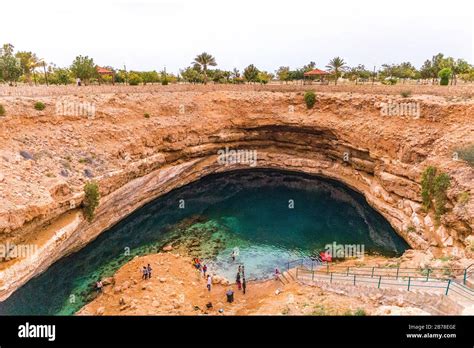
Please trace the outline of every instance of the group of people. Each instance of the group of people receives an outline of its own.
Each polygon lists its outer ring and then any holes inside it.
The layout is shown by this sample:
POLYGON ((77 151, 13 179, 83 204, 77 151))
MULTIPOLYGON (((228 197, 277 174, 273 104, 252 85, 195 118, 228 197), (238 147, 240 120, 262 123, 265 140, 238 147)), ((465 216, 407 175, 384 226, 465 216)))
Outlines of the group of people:
POLYGON ((145 280, 150 279, 152 275, 152 269, 149 263, 147 266, 143 266, 142 273, 142 279, 145 280))
POLYGON ((202 276, 206 279, 206 286, 209 292, 210 291, 211 291, 212 282, 212 278, 210 274, 207 274, 208 269, 207 265, 202 263, 200 259, 196 257, 197 258, 193 258, 193 265, 197 270, 201 272, 202 276))
MULTIPOLYGON (((245 269, 244 265, 239 265, 238 267, 238 271, 236 277, 236 285, 237 283, 238 290, 242 290, 244 295, 246 292, 246 284, 245 273, 245 269)), ((227 302, 231 304, 234 300, 234 292, 230 287, 226 292, 227 302)))
POLYGON ((196 269, 200 271, 203 276, 203 278, 206 278, 206 274, 208 269, 206 264, 202 264, 200 259, 198 258, 194 258, 193 260, 193 264, 196 269))

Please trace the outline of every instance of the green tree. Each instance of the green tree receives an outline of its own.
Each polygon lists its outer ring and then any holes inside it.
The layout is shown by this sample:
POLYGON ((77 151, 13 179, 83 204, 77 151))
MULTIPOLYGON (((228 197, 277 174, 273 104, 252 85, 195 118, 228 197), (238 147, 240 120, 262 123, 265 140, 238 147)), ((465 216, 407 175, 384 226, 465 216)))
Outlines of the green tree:
POLYGON ((453 57, 448 57, 445 62, 444 65, 449 68, 450 68, 452 72, 451 79, 451 84, 457 84, 457 76, 460 75, 464 74, 469 72, 471 68, 471 65, 466 61, 462 59, 457 59, 456 61, 453 57))
POLYGON ((145 85, 148 83, 155 83, 160 82, 160 78, 158 73, 155 71, 146 71, 140 73, 143 84, 145 85))
POLYGON ((244 77, 247 82, 258 82, 258 76, 260 71, 252 64, 251 64, 245 68, 243 74, 244 77))
POLYGON ((420 74, 422 79, 432 79, 433 77, 433 70, 432 61, 430 60, 426 60, 423 64, 420 69, 420 74))
POLYGON ((288 82, 290 78, 290 68, 287 66, 281 66, 276 72, 279 82, 280 81, 288 82))
POLYGON ((48 68, 49 72, 49 79, 51 84, 60 85, 66 85, 71 83, 72 81, 73 83, 72 78, 70 72, 67 68, 59 68, 53 65, 48 68))
POLYGON ((131 71, 128 76, 128 80, 129 84, 133 86, 138 85, 143 82, 141 75, 139 73, 135 72, 131 71))
POLYGON ((77 56, 73 62, 70 68, 71 73, 75 78, 79 78, 86 84, 93 78, 98 77, 96 66, 92 58, 90 58, 87 56, 77 56))
POLYGON ((36 55, 34 53, 25 51, 20 51, 15 54, 15 57, 19 59, 23 74, 25 75, 25 78, 28 84, 32 84, 31 76, 35 69, 40 66, 40 61, 36 55))
POLYGON ((364 65, 359 64, 358 66, 350 68, 345 74, 351 81, 355 81, 356 84, 358 84, 359 80, 368 80, 370 77, 372 73, 368 70, 366 69, 364 65))
POLYGON ((336 58, 331 59, 327 66, 326 67, 334 72, 335 78, 335 85, 337 85, 337 81, 341 74, 345 69, 346 68, 346 64, 344 60, 343 59, 339 57, 334 57, 336 58))
POLYGON ((417 73, 417 69, 409 62, 404 62, 395 66, 395 77, 402 79, 402 80, 411 79, 415 78, 415 77, 417 73))
POLYGON ((216 66, 217 64, 214 57, 211 55, 205 52, 203 52, 203 53, 199 55, 194 59, 193 63, 198 64, 202 69, 204 76, 204 82, 206 85, 207 81, 207 71, 209 66, 216 66))
POLYGON ((306 72, 310 71, 315 69, 316 65, 317 64, 313 61, 312 61, 308 64, 303 66, 303 68, 301 69, 303 73, 306 72))
POLYGON ((198 66, 196 70, 196 67, 189 67, 184 70, 181 70, 181 76, 184 80, 184 81, 195 84, 198 83, 204 83, 205 79, 204 78, 204 74, 199 70, 201 70, 199 66, 198 66))
POLYGON ((452 70, 449 68, 443 68, 443 69, 439 71, 438 75, 440 79, 440 85, 448 85, 449 83, 449 79, 452 75, 452 70))
POLYGON ((258 75, 257 76, 257 80, 262 84, 266 84, 272 80, 274 76, 274 75, 265 71, 259 71, 258 75))
POLYGON ((15 82, 17 82, 22 73, 22 69, 21 65, 20 60, 13 55, 14 46, 10 44, 4 44, 0 51, 0 79, 7 82, 11 85, 15 82))

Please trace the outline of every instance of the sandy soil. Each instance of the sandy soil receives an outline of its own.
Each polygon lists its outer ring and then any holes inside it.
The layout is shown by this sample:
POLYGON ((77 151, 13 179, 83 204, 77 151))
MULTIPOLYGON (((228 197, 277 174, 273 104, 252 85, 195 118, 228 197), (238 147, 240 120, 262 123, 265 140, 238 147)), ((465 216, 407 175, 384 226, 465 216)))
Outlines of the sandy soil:
POLYGON ((207 291, 205 278, 192 266, 190 258, 171 253, 160 253, 135 258, 120 269, 113 278, 106 279, 105 283, 110 283, 98 297, 79 311, 78 315, 227 315, 352 315, 356 312, 370 314, 376 310, 376 304, 333 293, 325 292, 317 287, 301 285, 293 281, 288 284, 284 284, 278 280, 257 281, 249 282, 245 296, 234 284, 229 285, 213 284, 211 291, 207 291), (148 280, 141 280, 141 268, 150 263, 153 269, 152 278, 148 280), (229 288, 233 288, 235 301, 227 304, 225 293, 229 288), (207 303, 212 303, 212 308, 206 309, 207 303))

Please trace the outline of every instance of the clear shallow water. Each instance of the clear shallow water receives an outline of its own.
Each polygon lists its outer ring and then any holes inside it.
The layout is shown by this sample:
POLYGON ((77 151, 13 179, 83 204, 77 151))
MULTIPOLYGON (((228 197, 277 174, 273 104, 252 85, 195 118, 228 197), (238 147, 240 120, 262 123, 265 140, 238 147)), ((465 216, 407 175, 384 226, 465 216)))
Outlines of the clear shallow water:
POLYGON ((247 170, 208 176, 199 181, 173 191, 140 209, 106 232, 78 252, 60 260, 42 274, 31 280, 4 302, 0 302, 0 315, 17 314, 72 314, 93 298, 93 285, 99 278, 113 275, 117 269, 137 255, 156 252, 170 242, 205 260, 211 270, 233 281, 239 263, 244 264, 247 278, 260 279, 270 276, 276 266, 283 269, 288 260, 310 256, 324 249, 325 244, 363 244, 366 252, 394 256, 401 254, 408 246, 394 231, 383 217, 371 208, 361 195, 336 182, 300 174, 270 170, 247 170), (240 251, 237 260, 233 263, 230 256, 235 247, 240 251), (185 208, 179 209, 180 200, 184 200, 185 208), (289 208, 290 200, 294 201, 294 209, 289 208))

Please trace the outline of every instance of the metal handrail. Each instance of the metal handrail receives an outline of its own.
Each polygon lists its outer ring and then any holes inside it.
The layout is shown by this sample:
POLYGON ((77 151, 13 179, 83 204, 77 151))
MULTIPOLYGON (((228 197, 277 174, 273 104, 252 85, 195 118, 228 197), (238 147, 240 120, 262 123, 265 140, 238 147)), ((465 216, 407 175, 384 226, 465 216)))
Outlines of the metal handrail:
MULTIPOLYGON (((371 267, 357 266, 352 268, 352 270, 357 269, 357 270, 370 269, 375 276, 375 270, 394 271, 397 277, 402 274, 414 273, 419 274, 425 272, 427 273, 426 277, 430 279, 430 274, 436 273, 437 271, 444 273, 447 271, 452 272, 458 271, 462 271, 464 275, 464 279, 463 284, 465 285, 467 280, 474 272, 474 268, 469 271, 470 268, 474 266, 474 264, 472 264, 466 268, 442 268, 438 267, 412 268, 406 267, 400 268, 400 266, 396 267, 371 267)), ((348 274, 351 267, 347 267, 338 265, 330 265, 319 260, 315 259, 303 258, 287 262, 287 268, 289 271, 291 264, 296 264, 303 265, 305 261, 307 262, 311 262, 311 269, 313 269, 315 265, 325 265, 328 273, 330 268, 334 269, 341 268, 347 269, 348 274)), ((446 275, 446 277, 441 279, 451 279, 455 277, 454 275, 446 275)))
POLYGON ((379 288, 383 285, 393 285, 402 286, 407 285, 407 290, 410 291, 410 288, 427 288, 425 287, 442 289, 446 297, 450 291, 455 293, 470 301, 474 302, 474 291, 461 284, 456 282, 451 279, 441 278, 414 277, 408 276, 408 281, 406 281, 406 277, 400 277, 396 278, 399 282, 395 283, 386 281, 391 279, 389 275, 384 278, 380 275, 373 277, 372 275, 356 273, 350 273, 346 272, 342 273, 338 272, 318 272, 318 270, 311 270, 301 267, 296 267, 296 277, 298 280, 298 272, 308 273, 312 274, 312 279, 314 282, 314 276, 317 272, 321 278, 329 278, 331 284, 335 278, 335 280, 342 279, 340 280, 348 281, 356 285, 357 281, 357 276, 367 278, 365 279, 358 279, 358 283, 377 283, 377 287, 379 288), (443 284, 444 285, 426 285, 435 282, 443 284), (381 281, 385 278, 385 282, 381 281), (421 282, 423 284, 417 284, 421 282))

